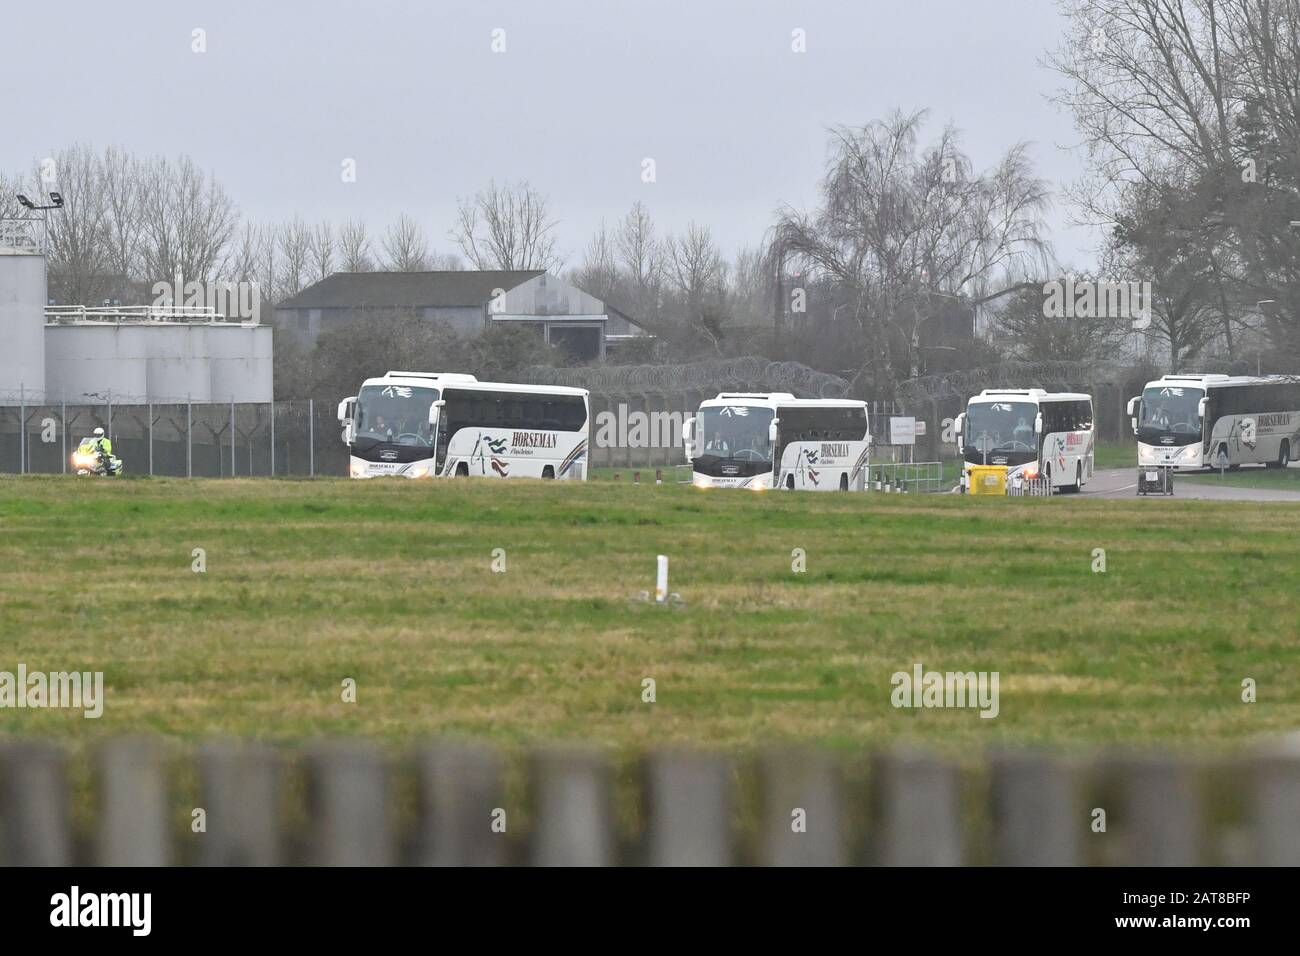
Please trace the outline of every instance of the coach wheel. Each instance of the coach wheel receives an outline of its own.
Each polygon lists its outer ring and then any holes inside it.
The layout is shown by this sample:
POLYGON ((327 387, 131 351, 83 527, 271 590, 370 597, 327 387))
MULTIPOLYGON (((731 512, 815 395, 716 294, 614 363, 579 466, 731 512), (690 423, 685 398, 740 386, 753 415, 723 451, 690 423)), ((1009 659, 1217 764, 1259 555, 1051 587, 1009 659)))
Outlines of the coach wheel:
POLYGON ((787 475, 785 486, 787 490, 794 490, 794 478, 792 474, 787 475))
POLYGON ((553 467, 548 465, 544 467, 541 478, 545 480, 554 479, 555 476, 553 467))
POLYGON ((839 490, 842 491, 848 491, 848 475, 840 475, 839 490))
POLYGON ((456 477, 468 477, 469 473, 467 464, 463 462, 457 465, 454 475, 456 477))
POLYGON ((1231 467, 1228 453, 1226 445, 1220 445, 1217 452, 1217 466, 1221 469, 1231 467))
POLYGON ((1052 476, 1051 467, 1050 464, 1043 467, 1042 476, 1048 494, 1050 494, 1052 490, 1052 476))
POLYGON ((1278 459, 1276 463, 1270 463, 1269 467, 1283 468, 1287 468, 1290 460, 1289 443, 1287 440, 1282 440, 1280 447, 1278 459))

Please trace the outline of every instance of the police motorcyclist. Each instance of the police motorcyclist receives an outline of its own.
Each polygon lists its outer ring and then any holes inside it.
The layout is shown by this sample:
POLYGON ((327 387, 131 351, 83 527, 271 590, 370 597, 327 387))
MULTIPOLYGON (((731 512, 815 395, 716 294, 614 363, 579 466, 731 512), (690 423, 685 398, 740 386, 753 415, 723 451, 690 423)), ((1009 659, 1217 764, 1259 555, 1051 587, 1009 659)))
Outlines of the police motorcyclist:
POLYGON ((112 456, 112 444, 102 427, 97 427, 92 431, 92 436, 83 439, 77 450, 79 455, 101 455, 106 471, 115 472, 115 461, 112 456))

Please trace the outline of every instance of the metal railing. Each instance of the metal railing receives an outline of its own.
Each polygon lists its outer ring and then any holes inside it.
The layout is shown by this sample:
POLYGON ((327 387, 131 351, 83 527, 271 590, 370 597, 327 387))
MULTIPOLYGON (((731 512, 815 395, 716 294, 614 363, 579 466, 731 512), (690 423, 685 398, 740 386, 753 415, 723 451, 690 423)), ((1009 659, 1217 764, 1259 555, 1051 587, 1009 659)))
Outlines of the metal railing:
POLYGON ((1055 493, 1050 477, 1041 477, 1036 479, 1017 478, 1008 480, 1005 495, 1015 497, 1051 497, 1055 493))
POLYGON ((933 493, 950 491, 943 474, 943 461, 923 462, 872 463, 869 467, 868 490, 873 492, 892 493, 933 493))
POLYGON ((244 323, 244 319, 230 318, 212 308, 200 306, 172 306, 168 305, 117 307, 89 307, 79 305, 46 307, 45 312, 46 323, 51 325, 96 323, 101 324, 137 324, 142 323, 185 324, 244 323))

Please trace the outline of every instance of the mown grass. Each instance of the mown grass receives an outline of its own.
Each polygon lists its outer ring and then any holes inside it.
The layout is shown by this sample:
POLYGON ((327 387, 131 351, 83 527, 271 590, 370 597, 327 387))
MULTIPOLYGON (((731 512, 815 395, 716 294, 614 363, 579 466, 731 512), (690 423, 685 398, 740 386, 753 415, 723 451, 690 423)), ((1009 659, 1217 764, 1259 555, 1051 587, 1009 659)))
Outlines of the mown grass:
POLYGON ((1136 468, 1137 462, 1137 448, 1135 440, 1130 440, 1113 443, 1098 443, 1094 450, 1094 469, 1136 468))
POLYGON ((744 746, 798 740, 851 748, 914 740, 953 750, 1010 742, 1223 744, 1300 724, 1300 658, 1296 650, 1297 594, 1300 590, 1300 506, 1172 500, 1026 499, 699 491, 687 486, 513 481, 391 482, 141 479, 109 481, 31 477, 0 479, 0 670, 103 670, 107 707, 99 721, 58 710, 0 710, 0 733, 60 736, 78 746, 102 735, 145 730, 187 740, 220 733, 291 741, 353 731, 400 743, 435 734, 472 735, 508 744, 572 738, 624 747, 652 744, 744 746), (1000 672, 1000 715, 982 720, 974 710, 897 710, 890 705, 891 675, 921 662, 927 669, 1000 672), (629 600, 653 586, 656 554, 671 556, 671 586, 685 601, 676 611, 629 600), (1241 681, 1257 681, 1259 703, 1241 703, 1241 681), (340 699, 344 678, 357 681, 357 703, 340 699), (490 570, 496 547, 506 549, 506 573, 490 570), (206 550, 206 573, 191 571, 195 547, 206 550), (807 572, 791 572, 795 548, 806 551, 807 572), (641 701, 645 678, 656 680, 657 702, 641 701), (1106 573, 1091 571, 1096 548, 1106 549, 1106 573))
POLYGON ((1176 481, 1191 480, 1205 485, 1220 484, 1225 486, 1269 490, 1281 490, 1300 491, 1300 468, 1273 469, 1261 467, 1244 467, 1237 471, 1229 470, 1222 474, 1218 471, 1182 474, 1177 476, 1176 481))

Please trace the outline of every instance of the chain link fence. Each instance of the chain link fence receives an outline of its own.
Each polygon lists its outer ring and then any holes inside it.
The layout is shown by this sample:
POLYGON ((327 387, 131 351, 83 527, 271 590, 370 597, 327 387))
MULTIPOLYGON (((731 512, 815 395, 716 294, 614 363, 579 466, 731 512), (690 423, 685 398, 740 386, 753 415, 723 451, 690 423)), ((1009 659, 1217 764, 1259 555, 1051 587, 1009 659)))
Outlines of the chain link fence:
POLYGON ((124 397, 74 401, 21 391, 0 391, 0 473, 68 473, 70 458, 79 441, 102 426, 113 445, 114 454, 123 459, 126 473, 186 477, 242 477, 347 475, 348 453, 340 441, 334 406, 309 399, 283 402, 210 404, 181 401, 142 403, 124 397))

